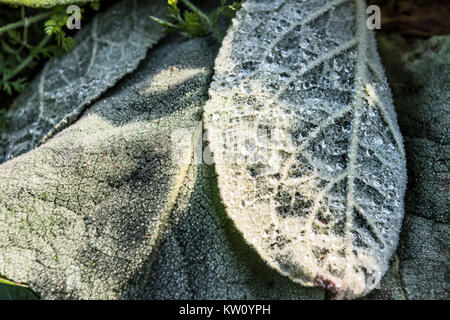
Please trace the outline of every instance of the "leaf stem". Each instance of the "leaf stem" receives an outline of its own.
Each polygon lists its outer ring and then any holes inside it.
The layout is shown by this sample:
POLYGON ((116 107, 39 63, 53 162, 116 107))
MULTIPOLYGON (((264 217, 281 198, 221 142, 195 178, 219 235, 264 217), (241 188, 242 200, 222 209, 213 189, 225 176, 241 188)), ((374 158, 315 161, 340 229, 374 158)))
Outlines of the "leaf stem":
POLYGON ((2 27, 0 27, 0 34, 5 32, 11 30, 21 27, 26 27, 29 25, 34 23, 45 19, 49 17, 54 13, 50 12, 46 12, 41 14, 34 16, 30 18, 26 18, 20 21, 14 22, 2 27))
POLYGON ((0 283, 8 285, 17 286, 27 288, 29 288, 29 286, 24 284, 14 282, 1 277, 0 278, 0 283))
MULTIPOLYGON (((33 60, 34 56, 31 54, 26 58, 10 73, 2 80, 4 81, 8 81, 13 78, 29 65, 33 60)), ((48 35, 37 45, 39 46, 35 47, 40 49, 42 48, 50 41, 51 37, 52 36, 48 35)))

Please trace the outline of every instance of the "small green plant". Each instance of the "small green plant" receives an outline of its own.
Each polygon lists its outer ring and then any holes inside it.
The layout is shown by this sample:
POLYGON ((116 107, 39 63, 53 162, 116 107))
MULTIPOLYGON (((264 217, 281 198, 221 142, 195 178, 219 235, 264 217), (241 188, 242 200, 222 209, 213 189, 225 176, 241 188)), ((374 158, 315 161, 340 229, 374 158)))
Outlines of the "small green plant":
MULTIPOLYGON (((72 37, 66 35, 64 28, 67 22, 68 17, 64 7, 56 7, 50 19, 45 22, 45 33, 48 35, 54 35, 58 46, 62 47, 65 52, 71 51, 75 45, 75 43, 72 37)), ((81 9, 82 14, 84 9, 81 9)))
POLYGON ((184 36, 188 38, 202 37, 212 33, 220 43, 222 40, 222 36, 217 28, 218 21, 223 16, 232 16, 241 7, 241 1, 235 1, 229 4, 227 0, 221 0, 220 6, 208 15, 200 10, 189 0, 181 0, 186 10, 181 10, 178 1, 179 0, 168 0, 168 8, 169 12, 165 20, 157 17, 151 16, 150 18, 157 22, 165 28, 167 32, 179 31, 184 36))
MULTIPOLYGON (((28 74, 32 74, 41 59, 59 56, 73 49, 75 43, 71 36, 67 35, 66 23, 69 16, 66 12, 66 6, 56 6, 43 12, 41 11, 31 10, 35 14, 31 16, 27 16, 25 7, 20 7, 20 14, 18 20, 6 24, 0 28, 0 91, 9 95, 12 95, 21 91, 25 88, 28 81, 28 74)), ((99 10, 99 2, 93 2, 90 7, 95 10, 99 10)), ((12 20, 16 15, 16 9, 10 9, 12 20)))

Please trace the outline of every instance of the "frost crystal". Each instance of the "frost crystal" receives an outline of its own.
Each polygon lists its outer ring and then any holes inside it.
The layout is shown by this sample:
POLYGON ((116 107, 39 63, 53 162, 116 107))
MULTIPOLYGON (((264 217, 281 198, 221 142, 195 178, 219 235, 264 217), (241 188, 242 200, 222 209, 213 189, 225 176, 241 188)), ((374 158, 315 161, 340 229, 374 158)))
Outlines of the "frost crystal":
POLYGON ((402 138, 398 127, 390 91, 379 59, 373 34, 366 27, 365 2, 360 0, 266 1, 246 1, 234 21, 216 61, 216 70, 205 112, 205 121, 218 175, 219 188, 228 214, 246 239, 269 265, 303 285, 325 287, 335 292, 338 298, 352 298, 365 295, 377 285, 388 268, 388 262, 397 245, 403 214, 403 199, 406 182, 406 169, 402 138), (229 137, 230 133, 238 136, 242 128, 251 132, 265 130, 267 139, 244 139, 247 143, 229 137))
POLYGON ((166 2, 162 0, 148 1, 119 1, 106 11, 95 16, 92 23, 82 28, 75 38, 77 45, 73 51, 59 58, 51 59, 45 66, 42 71, 30 85, 29 89, 20 96, 16 103, 18 107, 8 112, 7 119, 11 122, 7 129, 0 128, 0 163, 9 160, 34 148, 43 137, 50 131, 54 134, 78 119, 79 115, 106 90, 114 85, 124 76, 135 70, 140 62, 145 56, 148 48, 152 47, 164 34, 163 30, 155 23, 148 22, 148 14, 159 15, 165 13, 166 2))

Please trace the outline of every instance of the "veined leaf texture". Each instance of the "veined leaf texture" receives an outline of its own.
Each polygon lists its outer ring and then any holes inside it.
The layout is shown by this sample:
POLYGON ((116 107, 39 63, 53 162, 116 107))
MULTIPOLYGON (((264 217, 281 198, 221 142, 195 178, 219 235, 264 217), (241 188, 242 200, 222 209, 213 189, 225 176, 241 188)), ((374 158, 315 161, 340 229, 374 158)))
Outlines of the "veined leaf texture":
POLYGON ((7 113, 6 117, 10 123, 7 130, 0 131, 0 163, 4 162, 28 151, 37 146, 40 140, 44 137, 48 138, 76 121, 82 112, 87 108, 107 90, 112 87, 124 76, 134 71, 145 57, 148 50, 160 39, 164 36, 163 28, 153 22, 147 22, 149 14, 162 15, 166 12, 166 0, 144 1, 132 0, 115 4, 106 11, 96 15, 91 23, 82 27, 75 37, 76 46, 73 51, 59 58, 51 59, 36 78, 30 85, 28 90, 22 94, 16 102, 17 108, 13 108, 7 113))
POLYGON ((389 260, 396 248, 403 215, 403 200, 406 184, 406 165, 402 139, 398 126, 391 95, 378 55, 373 32, 366 27, 366 2, 360 0, 254 1, 248 0, 238 13, 224 41, 216 62, 214 79, 210 89, 211 98, 205 108, 205 125, 218 176, 219 189, 228 214, 244 237, 270 266, 302 285, 325 287, 334 292, 337 298, 353 298, 363 296, 376 287, 389 267, 389 260))
MULTIPOLYGON (((196 39, 191 41, 166 41, 142 62, 138 71, 122 82, 91 106, 80 119, 39 147, 0 165, 0 276, 17 283, 25 283, 43 299, 135 299, 141 297, 152 263, 159 255, 159 244, 172 223, 172 213, 177 205, 189 203, 190 197, 179 199, 188 171, 191 152, 191 138, 175 144, 181 139, 174 132, 180 131, 188 137, 193 131, 192 123, 198 118, 207 96, 207 89, 217 48, 205 39, 196 39), (172 153, 180 157, 174 162, 172 153)), ((146 291, 153 291, 154 285, 150 284, 146 291)))

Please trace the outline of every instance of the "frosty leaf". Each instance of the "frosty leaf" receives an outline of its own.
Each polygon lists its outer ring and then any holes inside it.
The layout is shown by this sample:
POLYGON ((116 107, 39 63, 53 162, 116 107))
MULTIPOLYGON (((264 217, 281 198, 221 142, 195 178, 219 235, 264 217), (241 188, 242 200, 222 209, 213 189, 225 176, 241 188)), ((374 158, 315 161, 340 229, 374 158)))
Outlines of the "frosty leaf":
POLYGON ((398 248, 398 263, 392 266, 392 277, 385 277, 380 291, 375 293, 382 299, 394 299, 399 297, 410 299, 439 299, 448 300, 450 293, 450 179, 450 113, 448 112, 450 67, 448 57, 450 53, 450 36, 434 37, 428 40, 417 40, 411 43, 399 37, 380 36, 380 51, 394 95, 399 122, 404 136, 408 173, 408 186, 405 197, 405 216, 398 248))
POLYGON ((230 225, 216 210, 217 197, 213 190, 215 178, 212 168, 191 163, 194 124, 200 120, 218 47, 214 40, 205 38, 187 41, 170 37, 144 60, 137 71, 112 89, 88 109, 83 117, 39 147, 0 165, 0 276, 30 285, 31 289, 44 299, 83 299, 204 298, 307 299, 324 297, 324 290, 299 287, 274 272, 270 273, 254 253, 251 260, 247 247, 237 251, 223 225, 230 225), (254 265, 263 270, 255 272, 254 265), (173 159, 172 154, 182 156, 173 159))
POLYGON ((0 163, 25 152, 36 146, 40 139, 56 126, 61 127, 60 121, 64 119, 62 125, 70 124, 90 104, 125 75, 135 70, 139 63, 145 56, 147 49, 155 44, 164 34, 162 28, 157 24, 148 20, 148 14, 161 15, 166 9, 166 4, 164 0, 142 1, 120 1, 107 11, 96 15, 89 25, 83 26, 75 38, 77 45, 73 51, 58 59, 53 59, 48 63, 22 96, 16 102, 17 108, 6 114, 9 124, 8 129, 0 128, 0 163))
POLYGON ((162 233, 167 224, 188 168, 191 152, 188 148, 180 150, 180 161, 173 161, 172 154, 177 146, 172 140, 172 131, 184 129, 189 148, 193 124, 204 101, 211 70, 204 65, 212 64, 213 56, 205 44, 192 50, 193 43, 183 43, 174 50, 173 44, 157 51, 142 65, 139 73, 131 77, 90 108, 81 119, 40 147, 0 165, 0 274, 16 282, 26 283, 43 298, 118 298, 128 292, 141 292, 145 281, 135 284, 127 282, 134 276, 143 272, 144 279, 162 233))
POLYGON ((403 199, 406 181, 405 156, 390 93, 378 56, 373 35, 366 27, 365 1, 336 0, 332 1, 317 0, 313 1, 249 1, 245 2, 224 42, 216 62, 216 71, 210 92, 211 98, 205 109, 205 123, 216 166, 220 191, 228 214, 246 239, 269 265, 303 285, 325 287, 335 292, 338 298, 354 298, 368 293, 378 284, 388 267, 388 261, 396 248, 403 215, 403 199))
MULTIPOLYGON (((204 165, 192 165, 189 169, 179 195, 177 203, 172 213, 170 227, 164 235, 159 249, 151 268, 148 272, 148 278, 144 293, 140 298, 151 299, 292 299, 298 300, 311 299, 325 299, 324 289, 300 287, 267 266, 261 259, 244 241, 224 212, 218 196, 215 172, 213 166, 204 165)), ((128 294, 127 298, 137 298, 128 294)))

